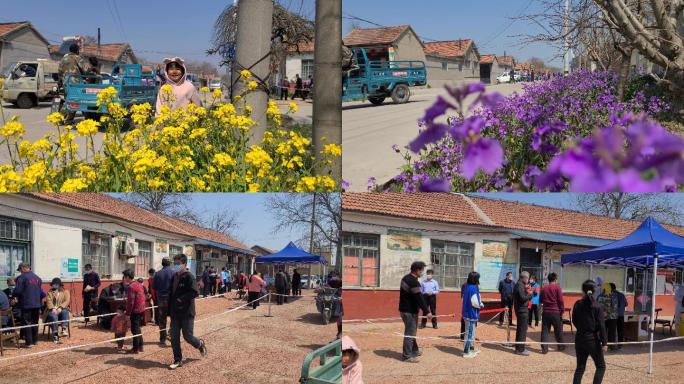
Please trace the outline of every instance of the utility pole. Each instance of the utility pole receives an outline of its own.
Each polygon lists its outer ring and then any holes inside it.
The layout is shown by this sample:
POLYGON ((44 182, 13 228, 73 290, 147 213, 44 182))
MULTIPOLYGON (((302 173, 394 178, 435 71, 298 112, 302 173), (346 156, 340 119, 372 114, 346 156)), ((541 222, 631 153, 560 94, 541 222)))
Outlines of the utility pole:
POLYGON ((569 27, 570 19, 569 21, 570 0, 565 0, 564 21, 564 28, 563 26, 564 34, 564 75, 567 76, 570 74, 570 42, 569 31, 570 25, 569 27))
MULTIPOLYGON (((320 154, 326 144, 336 144, 341 145, 342 129, 342 58, 341 50, 342 44, 342 0, 316 0, 315 35, 316 36, 314 58, 315 63, 314 80, 313 125, 313 142, 316 155, 320 154)), ((319 174, 326 174, 330 171, 338 186, 340 185, 342 172, 341 159, 339 159, 329 167, 318 170, 319 174)))
MULTIPOLYGON (((314 254, 314 249, 313 251, 314 243, 314 233, 316 217, 316 210, 317 194, 314 192, 312 195, 312 212, 311 221, 310 236, 310 240, 309 253, 314 254)), ((309 276, 308 280, 308 284, 312 287, 312 283, 311 264, 309 264, 308 269, 308 274, 309 276)))
MULTIPOLYGON (((268 55, 271 49, 271 44, 273 9, 273 0, 240 0, 238 9, 236 65, 233 69, 235 78, 238 78, 240 70, 247 69, 252 73, 255 81, 266 83, 270 72, 270 59, 268 55)), ((252 108, 251 118, 257 123, 253 130, 252 143, 260 143, 267 128, 266 110, 268 102, 266 84, 260 85, 260 87, 248 94, 244 101, 252 108)), ((246 86, 242 81, 237 81, 236 89, 238 96, 246 86)))

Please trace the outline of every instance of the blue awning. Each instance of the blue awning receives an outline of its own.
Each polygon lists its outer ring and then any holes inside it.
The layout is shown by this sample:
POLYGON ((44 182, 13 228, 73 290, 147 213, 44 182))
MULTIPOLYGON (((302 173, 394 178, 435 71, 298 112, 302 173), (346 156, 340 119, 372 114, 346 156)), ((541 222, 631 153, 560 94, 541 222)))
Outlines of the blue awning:
POLYGON ((208 240, 200 239, 194 239, 194 243, 198 245, 204 245, 213 247, 226 250, 232 251, 249 255, 255 256, 256 254, 253 250, 243 249, 216 242, 208 240))
POLYGON ((604 239, 578 236, 562 234, 542 232, 532 231, 517 230, 509 232, 513 235, 525 239, 530 239, 549 242, 573 245, 595 247, 601 246, 609 243, 613 240, 608 240, 604 239))
POLYGON ((256 257, 256 264, 327 264, 327 260, 320 256, 309 253, 296 246, 294 243, 290 242, 287 246, 280 251, 276 253, 264 256, 256 257))

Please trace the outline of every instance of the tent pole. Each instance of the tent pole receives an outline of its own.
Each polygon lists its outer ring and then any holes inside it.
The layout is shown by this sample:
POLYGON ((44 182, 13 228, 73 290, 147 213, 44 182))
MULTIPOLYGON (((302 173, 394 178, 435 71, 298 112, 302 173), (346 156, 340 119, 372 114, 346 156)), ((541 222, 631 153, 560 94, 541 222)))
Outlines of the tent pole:
POLYGON ((656 299, 656 284, 658 265, 658 255, 656 254, 654 255, 653 270, 653 282, 652 287, 651 310, 651 329, 649 349, 649 365, 648 374, 652 374, 653 368, 653 345, 655 329, 655 321, 656 299))

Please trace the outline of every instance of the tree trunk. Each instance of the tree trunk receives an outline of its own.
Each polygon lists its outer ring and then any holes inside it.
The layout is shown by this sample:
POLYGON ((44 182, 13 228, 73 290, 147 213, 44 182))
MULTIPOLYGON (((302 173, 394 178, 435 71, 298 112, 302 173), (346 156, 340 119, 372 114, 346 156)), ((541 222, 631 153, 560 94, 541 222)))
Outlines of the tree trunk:
MULTIPOLYGON (((342 131, 342 57, 340 48, 342 47, 342 0, 317 0, 316 4, 315 45, 314 99, 313 108, 313 143, 317 156, 323 149, 326 144, 336 144, 341 145, 342 131)), ((341 159, 338 159, 335 163, 323 169, 318 170, 318 174, 323 175, 330 173, 335 180, 337 185, 341 187, 341 159)))
MULTIPOLYGON (((234 76, 236 80, 240 76, 239 72, 244 69, 249 69, 257 81, 263 81, 263 85, 247 95, 245 102, 253 108, 251 116, 257 124, 253 129, 252 143, 257 144, 261 142, 267 127, 266 109, 268 104, 268 95, 267 90, 262 88, 267 86, 270 69, 270 58, 265 56, 271 51, 272 20, 273 16, 273 0, 240 0, 238 9, 237 56, 234 76)), ((236 95, 239 95, 246 86, 241 80, 236 83, 236 95)))
POLYGON ((618 99, 623 102, 625 98, 625 91, 627 83, 629 79, 630 71, 631 58, 633 49, 629 48, 624 52, 622 54, 622 61, 620 67, 618 82, 618 99))

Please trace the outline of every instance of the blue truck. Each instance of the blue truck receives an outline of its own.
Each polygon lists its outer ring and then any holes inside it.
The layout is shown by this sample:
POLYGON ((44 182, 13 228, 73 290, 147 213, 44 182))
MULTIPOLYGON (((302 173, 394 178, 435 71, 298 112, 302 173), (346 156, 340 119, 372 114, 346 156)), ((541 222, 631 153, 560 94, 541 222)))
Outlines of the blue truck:
POLYGON ((301 384, 342 384, 342 344, 341 340, 337 340, 310 353, 306 356, 302 367, 300 381, 301 384))
POLYGON ((86 75, 80 76, 76 79, 69 75, 65 80, 64 99, 63 108, 72 112, 81 112, 87 118, 96 118, 102 114, 107 114, 106 106, 96 106, 97 96, 102 90, 113 86, 117 91, 118 98, 123 108, 136 104, 150 103, 154 107, 156 100, 158 89, 155 72, 138 64, 117 64, 113 67, 111 75, 86 75))
POLYGON ((380 105, 389 97, 397 104, 402 104, 408 102, 410 97, 410 87, 427 85, 427 79, 426 64, 422 61, 385 61, 369 60, 366 48, 352 48, 353 57, 351 67, 343 74, 343 101, 351 101, 368 100, 375 105, 380 105))

